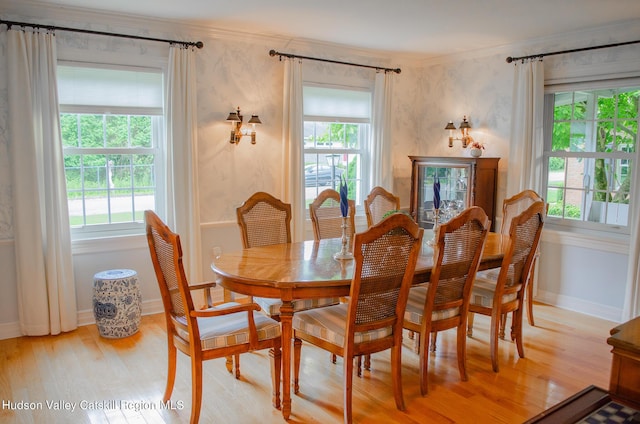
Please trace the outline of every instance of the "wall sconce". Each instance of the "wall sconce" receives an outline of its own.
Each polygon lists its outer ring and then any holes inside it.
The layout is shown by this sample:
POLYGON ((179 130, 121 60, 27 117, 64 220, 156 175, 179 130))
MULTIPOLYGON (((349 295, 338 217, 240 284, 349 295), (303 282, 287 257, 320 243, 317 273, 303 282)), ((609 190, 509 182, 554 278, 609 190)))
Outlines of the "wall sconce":
POLYGON ((230 113, 226 120, 232 124, 232 129, 230 135, 230 144, 238 144, 243 136, 251 136, 251 144, 256 144, 256 124, 262 124, 258 116, 259 115, 252 115, 247 124, 253 124, 250 132, 247 128, 243 128, 243 117, 241 114, 240 107, 238 107, 237 110, 230 113))
POLYGON ((465 115, 462 122, 460 124, 461 138, 453 138, 453 132, 456 128, 452 121, 449 122, 444 129, 449 131, 449 139, 448 143, 450 148, 453 147, 453 140, 461 140, 463 148, 466 148, 468 144, 473 140, 469 134, 469 130, 471 127, 465 115))

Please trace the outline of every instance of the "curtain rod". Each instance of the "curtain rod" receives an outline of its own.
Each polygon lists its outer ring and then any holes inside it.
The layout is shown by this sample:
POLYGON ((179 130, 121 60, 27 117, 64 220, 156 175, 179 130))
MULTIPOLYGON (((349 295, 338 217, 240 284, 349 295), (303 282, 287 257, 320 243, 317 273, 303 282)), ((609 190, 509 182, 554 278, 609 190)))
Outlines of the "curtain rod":
POLYGON ((361 67, 379 70, 383 70, 386 72, 394 72, 400 74, 402 69, 398 68, 387 68, 368 65, 359 64, 346 62, 327 59, 296 55, 294 54, 278 52, 272 49, 268 52, 271 57, 275 56, 279 56, 281 60, 282 56, 289 58, 295 58, 311 60, 325 62, 339 64, 361 67))
POLYGON ((200 41, 194 42, 180 41, 147 37, 106 32, 89 30, 74 28, 55 26, 30 23, 0 20, 0 24, 6 24, 9 30, 13 25, 17 26, 37 28, 42 28, 50 30, 57 30, 82 33, 98 35, 103 35, 116 37, 150 41, 165 42, 171 44, 179 44, 185 47, 190 46, 194 46, 200 49, 205 45, 200 41))
POLYGON ((580 48, 573 49, 560 51, 550 52, 538 54, 519 57, 512 57, 510 56, 506 58, 506 62, 509 63, 519 60, 523 60, 535 58, 541 58, 547 56, 584 51, 621 46, 640 43, 640 40, 633 40, 635 41, 630 41, 596 46, 580 48))

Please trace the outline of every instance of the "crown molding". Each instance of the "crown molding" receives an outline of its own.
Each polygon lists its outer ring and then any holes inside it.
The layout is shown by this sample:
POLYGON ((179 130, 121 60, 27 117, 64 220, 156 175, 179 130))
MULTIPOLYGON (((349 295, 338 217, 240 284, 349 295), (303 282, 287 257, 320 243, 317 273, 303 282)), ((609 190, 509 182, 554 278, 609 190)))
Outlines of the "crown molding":
MULTIPOLYGON (((407 66, 416 66, 423 57, 422 55, 359 48, 347 45, 302 38, 292 38, 275 34, 247 32, 217 28, 206 23, 182 20, 154 18, 140 15, 121 14, 93 9, 64 6, 56 6, 32 0, 4 0, 4 10, 0 15, 5 19, 48 25, 56 25, 110 31, 116 31, 133 35, 140 35, 188 41, 198 41, 197 37, 265 45, 267 49, 273 48, 279 50, 291 49, 298 52, 321 51, 327 54, 333 54, 351 58, 356 57, 366 60, 376 61, 373 66, 395 67, 403 64, 407 66)), ((204 48, 208 48, 206 42, 204 48)))

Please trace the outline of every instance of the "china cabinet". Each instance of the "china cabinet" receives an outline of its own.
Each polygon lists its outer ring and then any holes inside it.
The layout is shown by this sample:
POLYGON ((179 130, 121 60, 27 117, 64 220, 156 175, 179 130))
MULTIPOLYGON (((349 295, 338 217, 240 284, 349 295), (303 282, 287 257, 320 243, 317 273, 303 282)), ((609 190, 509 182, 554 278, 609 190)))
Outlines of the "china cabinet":
POLYGON ((438 180, 440 184, 440 204, 438 216, 440 222, 444 222, 466 208, 472 206, 481 206, 491 221, 492 231, 495 224, 495 207, 498 167, 499 158, 481 157, 443 157, 409 156, 412 162, 412 173, 410 207, 410 213, 422 228, 432 228, 434 223, 434 183, 438 180))

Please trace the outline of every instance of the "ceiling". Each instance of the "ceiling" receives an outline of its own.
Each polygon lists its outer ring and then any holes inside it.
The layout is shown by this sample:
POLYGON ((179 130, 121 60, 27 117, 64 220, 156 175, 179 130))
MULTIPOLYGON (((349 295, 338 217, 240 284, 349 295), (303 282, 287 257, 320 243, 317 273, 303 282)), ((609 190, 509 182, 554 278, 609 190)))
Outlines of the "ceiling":
POLYGON ((240 1, 220 0, 110 0, 106 2, 93 0, 39 0, 43 3, 189 22, 221 29, 299 39, 308 39, 360 48, 433 56, 494 47, 633 20, 640 19, 640 0, 634 0, 420 0, 244 0, 240 1))

